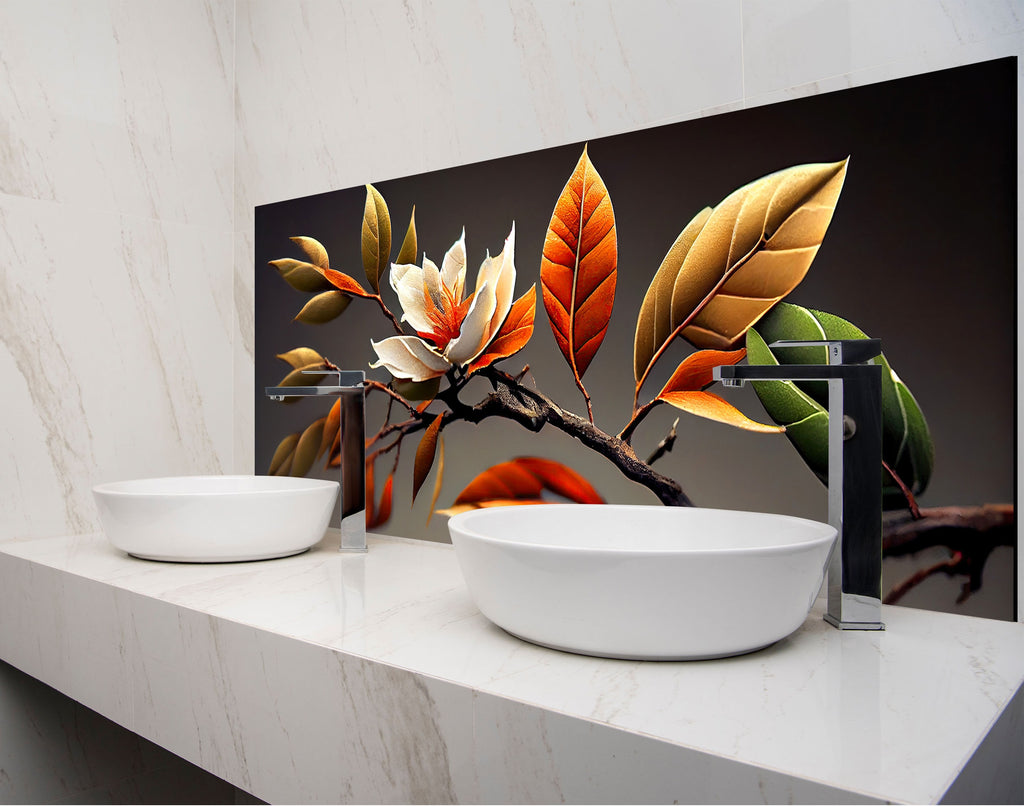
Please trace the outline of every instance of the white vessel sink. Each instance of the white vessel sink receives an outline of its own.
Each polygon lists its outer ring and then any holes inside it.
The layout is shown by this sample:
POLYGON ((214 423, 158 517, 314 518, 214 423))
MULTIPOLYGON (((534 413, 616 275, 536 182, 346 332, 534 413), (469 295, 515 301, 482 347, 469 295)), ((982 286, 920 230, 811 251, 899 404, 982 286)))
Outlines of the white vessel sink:
POLYGON ((185 562, 223 562, 277 558, 303 552, 322 538, 330 520, 339 488, 339 482, 304 478, 257 476, 188 476, 112 482, 96 486, 93 490, 104 532, 114 546, 134 556, 146 559, 185 562))
POLYGON ((452 516, 448 526, 466 583, 479 609, 491 621, 517 637, 552 648, 594 656, 650 660, 690 660, 722 657, 750 652, 779 641, 802 625, 818 593, 837 532, 829 525, 790 516, 695 508, 569 504, 484 508, 452 516))

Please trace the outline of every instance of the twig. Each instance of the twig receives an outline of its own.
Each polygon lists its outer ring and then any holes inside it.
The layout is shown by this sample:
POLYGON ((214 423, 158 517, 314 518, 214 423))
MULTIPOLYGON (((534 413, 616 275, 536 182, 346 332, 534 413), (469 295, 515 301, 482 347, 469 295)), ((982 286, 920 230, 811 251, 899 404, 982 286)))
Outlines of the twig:
POLYGON ((884 469, 898 486, 906 499, 911 516, 915 519, 921 518, 921 513, 913 493, 896 472, 883 460, 882 464, 884 469))
POLYGON ((651 465, 667 453, 671 451, 677 438, 677 428, 680 418, 676 418, 669 432, 659 443, 648 459, 646 460, 646 464, 651 465))

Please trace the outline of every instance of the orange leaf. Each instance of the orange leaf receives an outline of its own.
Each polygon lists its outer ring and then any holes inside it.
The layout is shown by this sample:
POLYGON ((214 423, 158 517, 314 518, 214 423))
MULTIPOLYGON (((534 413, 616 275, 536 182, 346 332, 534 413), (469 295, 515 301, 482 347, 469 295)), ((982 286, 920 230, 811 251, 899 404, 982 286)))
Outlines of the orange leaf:
POLYGON ((392 507, 393 474, 389 474, 385 482, 381 497, 380 504, 372 518, 367 518, 367 528, 375 528, 380 526, 387 522, 390 518, 392 507))
POLYGON ((545 488, 576 503, 595 504, 604 504, 604 500, 587 480, 575 471, 564 465, 551 460, 535 457, 519 457, 514 461, 527 469, 542 481, 545 488))
POLYGON ((322 440, 317 454, 317 458, 327 453, 330 460, 330 451, 333 446, 336 439, 338 439, 340 445, 340 407, 341 399, 337 398, 331 408, 327 416, 325 421, 322 440))
POLYGON ((536 285, 514 302, 504 322, 494 339, 481 355, 469 364, 468 373, 472 373, 489 365, 500 359, 510 357, 523 348, 532 336, 535 322, 536 298, 536 285))
POLYGON ((545 307, 557 344, 571 367, 578 385, 605 336, 612 310, 616 282, 617 252, 615 220, 609 193, 585 150, 557 201, 546 234, 540 273, 545 307))
POLYGON ((552 460, 535 457, 520 457, 491 467, 474 478, 454 501, 455 506, 466 504, 482 506, 490 502, 504 501, 508 504, 492 503, 488 505, 505 505, 513 503, 539 503, 544 489, 579 503, 604 503, 604 500, 584 478, 567 466, 552 460))
POLYGON ((372 298, 374 295, 366 291, 351 277, 345 273, 329 269, 323 269, 322 272, 325 278, 335 287, 347 293, 365 298, 372 298))
POLYGON ((451 507, 445 509, 437 510, 437 514, 448 516, 452 516, 467 511, 484 508, 507 506, 536 505, 548 504, 551 502, 541 499, 494 499, 472 503, 455 504, 451 507))
POLYGON ((427 428, 417 448, 414 464, 414 471, 412 500, 414 501, 419 490, 426 478, 433 464, 436 455, 437 441, 444 414, 442 413, 437 415, 427 428))
POLYGON ((660 394, 658 399, 668 403, 675 407, 692 414, 749 431, 763 433, 778 433, 786 431, 784 427, 760 423, 752 420, 722 398, 709 392, 697 391, 671 391, 660 394))
POLYGON ((746 356, 746 349, 741 349, 734 351, 702 350, 693 353, 686 358, 675 371, 662 390, 659 397, 671 392, 701 391, 715 382, 713 376, 713 368, 717 366, 736 364, 746 356))

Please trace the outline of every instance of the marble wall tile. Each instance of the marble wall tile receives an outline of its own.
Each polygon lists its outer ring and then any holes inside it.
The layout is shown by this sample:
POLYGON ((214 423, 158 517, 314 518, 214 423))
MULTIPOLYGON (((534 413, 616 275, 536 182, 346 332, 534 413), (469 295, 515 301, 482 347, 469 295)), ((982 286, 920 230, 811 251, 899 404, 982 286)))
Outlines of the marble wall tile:
POLYGON ((57 0, 43 7, 29 0, 13 0, 4 4, 4 25, 0 35, 0 108, 4 109, 3 145, 0 149, 0 189, 2 193, 229 229, 231 220, 232 167, 230 155, 232 141, 233 5, 223 0, 195 0, 178 4, 138 4, 99 0, 57 0))
POLYGON ((92 531, 98 526, 89 488, 100 480, 178 472, 220 472, 230 468, 235 436, 232 428, 234 303, 232 291, 234 12, 228 0, 201 0, 158 6, 107 1, 60 0, 47 6, 16 0, 5 4, 0 49, 0 357, 7 381, 0 495, 0 539, 92 531))
POLYGON ((972 2, 939 3, 932 0, 839 0, 797 0, 783 5, 769 0, 743 0, 744 93, 753 96, 840 77, 891 64, 925 64, 938 58, 945 68, 957 63, 956 53, 965 46, 996 42, 1002 37, 1024 30, 1024 11, 1015 0, 976 0, 972 2))
POLYGON ((0 195, 0 362, 6 371, 4 461, 0 476, 0 535, 7 538, 85 532, 98 528, 90 487, 100 481, 171 473, 220 472, 229 467, 234 438, 232 418, 232 348, 231 239, 226 231, 99 211, 71 210, 63 203, 0 195))

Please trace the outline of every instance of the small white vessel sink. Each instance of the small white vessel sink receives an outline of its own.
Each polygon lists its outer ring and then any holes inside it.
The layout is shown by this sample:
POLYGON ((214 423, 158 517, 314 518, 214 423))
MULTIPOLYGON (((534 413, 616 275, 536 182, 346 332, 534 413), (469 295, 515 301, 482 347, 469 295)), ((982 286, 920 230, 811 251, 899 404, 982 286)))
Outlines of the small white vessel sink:
POLYGON ((97 485, 93 490, 104 532, 114 546, 141 559, 202 563, 269 559, 301 553, 321 540, 330 520, 339 488, 339 482, 304 478, 260 476, 188 476, 121 481, 97 485))
POLYGON ((644 660, 689 660, 718 658, 755 651, 778 641, 801 627, 818 593, 837 533, 831 525, 790 516, 695 508, 641 506, 556 504, 486 508, 460 513, 449 520, 449 530, 467 586, 482 614, 514 636, 548 647, 587 655, 644 660))

